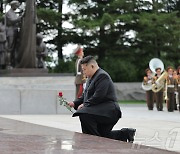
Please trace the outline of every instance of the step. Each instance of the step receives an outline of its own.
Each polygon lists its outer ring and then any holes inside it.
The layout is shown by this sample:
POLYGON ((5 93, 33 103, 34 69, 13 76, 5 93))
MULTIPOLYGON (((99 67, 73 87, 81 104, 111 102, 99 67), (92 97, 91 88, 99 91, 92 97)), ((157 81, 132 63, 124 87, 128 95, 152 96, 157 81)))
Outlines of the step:
POLYGON ((51 154, 49 153, 58 154, 102 154, 100 153, 107 154, 111 153, 118 154, 116 153, 129 154, 141 154, 139 153, 146 154, 176 154, 176 152, 169 151, 141 145, 128 143, 114 140, 95 136, 80 133, 59 129, 32 124, 4 118, 0 118, 0 124, 1 122, 0 129, 0 153, 5 154, 13 153, 22 154, 32 154, 30 153, 39 154, 46 154, 44 153, 51 154))

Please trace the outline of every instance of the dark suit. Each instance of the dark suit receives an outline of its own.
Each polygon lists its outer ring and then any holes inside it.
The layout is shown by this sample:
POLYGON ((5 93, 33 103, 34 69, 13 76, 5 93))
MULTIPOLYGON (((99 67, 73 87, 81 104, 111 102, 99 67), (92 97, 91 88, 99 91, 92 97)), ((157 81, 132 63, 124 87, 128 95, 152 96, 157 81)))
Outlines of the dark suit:
POLYGON ((117 99, 113 83, 110 76, 104 70, 100 69, 98 69, 91 79, 88 79, 86 86, 86 87, 82 96, 74 101, 75 107, 74 107, 77 111, 72 115, 75 116, 79 116, 83 133, 100 136, 106 137, 119 140, 124 140, 124 136, 125 138, 127 132, 123 131, 124 130, 111 131, 113 127, 121 117, 121 111, 119 106, 117 102, 117 99), (85 105, 81 109, 77 110, 78 106, 83 103, 85 105))
POLYGON ((110 77, 104 70, 100 69, 98 69, 92 78, 87 81, 86 87, 82 96, 74 101, 75 105, 75 109, 77 109, 80 104, 84 103, 84 107, 76 112, 73 116, 77 116, 82 113, 86 113, 96 115, 103 116, 111 118, 114 117, 114 118, 118 116, 119 119, 121 117, 121 113, 120 108, 117 102, 117 99, 113 83, 110 77))

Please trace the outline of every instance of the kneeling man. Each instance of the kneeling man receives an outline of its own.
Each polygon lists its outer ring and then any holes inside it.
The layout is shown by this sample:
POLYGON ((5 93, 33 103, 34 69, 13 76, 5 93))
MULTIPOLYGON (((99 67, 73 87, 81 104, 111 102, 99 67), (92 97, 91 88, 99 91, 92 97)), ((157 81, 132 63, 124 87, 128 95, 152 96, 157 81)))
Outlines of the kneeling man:
POLYGON ((68 103, 70 107, 74 107, 75 110, 78 110, 72 115, 75 116, 79 116, 79 117, 81 124, 82 132, 86 134, 94 135, 123 141, 128 142, 132 142, 134 141, 135 129, 129 128, 124 128, 120 130, 112 130, 114 126, 118 121, 121 117, 121 111, 119 106, 117 102, 117 99, 114 86, 110 76, 109 75, 109 74, 99 67, 96 61, 93 56, 87 56, 81 60, 81 64, 84 75, 88 77, 88 78, 85 89, 81 97, 78 98, 72 102, 68 103))

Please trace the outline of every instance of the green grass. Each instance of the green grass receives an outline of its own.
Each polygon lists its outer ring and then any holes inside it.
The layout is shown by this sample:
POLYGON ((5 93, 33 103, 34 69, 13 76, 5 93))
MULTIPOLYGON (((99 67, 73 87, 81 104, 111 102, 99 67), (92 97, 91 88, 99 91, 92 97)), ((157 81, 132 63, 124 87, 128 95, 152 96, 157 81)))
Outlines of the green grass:
POLYGON ((131 100, 120 100, 122 101, 117 101, 121 104, 145 104, 146 102, 145 101, 141 101, 131 100))

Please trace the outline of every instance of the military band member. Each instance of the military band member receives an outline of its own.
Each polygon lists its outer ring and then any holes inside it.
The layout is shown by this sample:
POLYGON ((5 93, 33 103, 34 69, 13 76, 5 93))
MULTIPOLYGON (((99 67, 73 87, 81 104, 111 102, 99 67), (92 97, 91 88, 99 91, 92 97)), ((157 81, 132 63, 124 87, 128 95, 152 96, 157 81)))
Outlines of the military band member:
MULTIPOLYGON (((154 98, 153 100, 154 96, 153 97, 154 93, 153 93, 152 89, 149 90, 146 90, 146 98, 147 106, 149 110, 153 110, 154 104, 154 98)), ((145 71, 146 75, 144 77, 143 83, 145 86, 148 85, 152 85, 152 72, 148 67, 145 71)))
POLYGON ((179 102, 178 106, 179 112, 180 110, 180 66, 178 66, 177 71, 177 87, 178 97, 178 102, 179 100, 178 104, 179 102))
POLYGON ((177 84, 175 78, 173 76, 173 69, 170 65, 167 69, 167 71, 168 75, 166 79, 167 93, 168 98, 167 103, 167 109, 169 112, 173 112, 176 108, 177 110, 177 107, 175 103, 175 97, 174 97, 176 85, 177 84))
MULTIPOLYGON (((155 98, 156 102, 156 106, 158 111, 163 111, 163 94, 164 88, 163 88, 157 92, 154 93, 155 98)), ((153 83, 156 83, 157 79, 161 76, 161 68, 156 68, 156 70, 155 68, 156 74, 153 78, 153 83)))
POLYGON ((84 55, 83 48, 81 48, 78 44, 78 47, 74 50, 74 54, 78 57, 75 64, 75 68, 76 74, 75 81, 76 89, 75 98, 78 98, 82 95, 83 91, 83 85, 85 82, 86 81, 84 76, 82 70, 80 62, 84 55))
POLYGON ((179 104, 177 99, 178 95, 177 88, 178 90, 178 79, 177 70, 174 69, 173 73, 173 77, 176 81, 175 89, 174 98, 174 102, 175 108, 173 109, 178 110, 178 104, 179 104))

